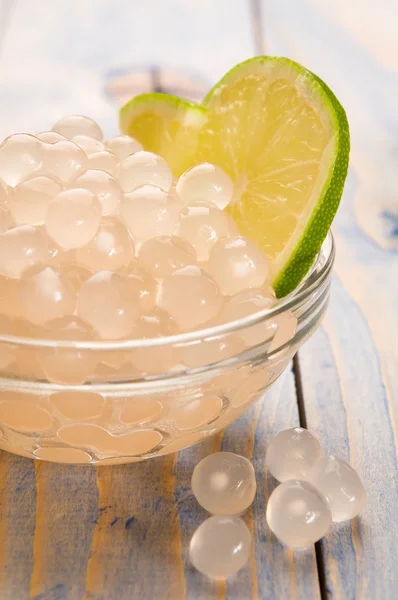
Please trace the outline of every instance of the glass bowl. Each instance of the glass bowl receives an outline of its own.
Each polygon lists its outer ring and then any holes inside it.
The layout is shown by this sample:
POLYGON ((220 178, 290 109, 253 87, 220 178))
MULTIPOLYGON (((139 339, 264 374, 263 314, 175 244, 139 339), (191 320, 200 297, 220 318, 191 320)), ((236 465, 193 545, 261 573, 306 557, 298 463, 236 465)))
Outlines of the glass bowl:
POLYGON ((246 411, 272 384, 289 364, 296 351, 317 328, 325 312, 328 300, 334 255, 333 238, 329 234, 308 275, 293 293, 275 303, 274 307, 233 322, 183 334, 159 338, 106 342, 52 340, 1 335, 0 343, 0 448, 26 457, 57 462, 104 465, 108 464, 134 462, 177 451, 194 444, 222 429, 246 411))

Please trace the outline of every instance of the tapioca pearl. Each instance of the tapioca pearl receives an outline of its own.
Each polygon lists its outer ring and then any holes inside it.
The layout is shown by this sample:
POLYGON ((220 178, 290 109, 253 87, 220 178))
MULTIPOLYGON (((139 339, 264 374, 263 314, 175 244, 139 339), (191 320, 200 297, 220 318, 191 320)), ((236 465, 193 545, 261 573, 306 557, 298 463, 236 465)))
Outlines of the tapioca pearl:
POLYGON ((89 156, 94 153, 103 151, 105 148, 103 142, 92 137, 82 134, 80 134, 73 137, 71 141, 81 148, 87 156, 89 156))
POLYGON ((204 262, 208 260, 211 248, 215 245, 218 240, 229 235, 233 221, 231 217, 226 213, 203 203, 197 203, 199 204, 186 206, 181 212, 178 229, 178 235, 192 244, 196 251, 197 255, 199 261, 204 262))
POLYGON ((150 152, 143 151, 139 151, 123 159, 118 170, 117 177, 124 192, 129 192, 146 185, 156 186, 166 192, 170 190, 173 180, 172 172, 164 159, 157 155, 150 152))
POLYGON ((53 144, 59 141, 67 141, 66 137, 58 133, 51 131, 45 131, 36 135, 37 139, 44 143, 53 144))
MULTIPOLYGON (((261 290, 255 289, 250 290, 246 290, 237 294, 226 300, 220 315, 220 319, 222 323, 227 323, 243 319, 258 312, 271 309, 276 300, 272 297, 266 296, 261 290)), ((264 342, 272 339, 276 331, 276 325, 273 320, 265 318, 260 323, 237 330, 237 335, 242 339, 246 346, 255 346, 264 342)))
MULTIPOLYGON (((0 369, 6 369, 15 361, 16 357, 16 346, 10 343, 0 342, 0 369)), ((17 335, 17 331, 14 321, 2 314, 0 314, 0 336, 13 336, 17 335)))
POLYGON ((189 552, 190 559, 194 567, 201 573, 213 580, 224 579, 235 574, 248 562, 251 553, 252 541, 250 532, 244 522, 239 517, 231 516, 213 516, 203 522, 195 532, 190 541, 189 552))
POLYGON ((36 175, 20 183, 14 188, 10 198, 9 206, 11 215, 16 225, 39 225, 44 224, 48 207, 54 198, 62 189, 60 183, 53 178, 44 176, 36 175))
POLYGON ((195 249, 189 243, 175 236, 164 235, 155 237, 143 242, 138 252, 138 260, 140 265, 155 278, 163 278, 176 270, 189 265, 197 265, 195 249))
POLYGON ((105 400, 103 396, 97 393, 91 392, 64 391, 52 394, 50 397, 51 404, 65 417, 72 420, 79 421, 98 418, 101 414, 105 405, 105 400))
POLYGON ((296 315, 290 311, 286 311, 278 315, 272 319, 276 329, 271 343, 267 352, 272 352, 283 346, 293 340, 297 331, 298 321, 296 315))
POLYGON ((162 436, 158 431, 147 429, 143 429, 122 435, 113 436, 103 429, 95 425, 82 424, 65 426, 58 431, 58 435, 61 440, 72 445, 78 445, 88 448, 92 448, 105 455, 139 455, 149 452, 157 446, 162 441, 162 436))
POLYGON ((174 235, 178 224, 181 205, 177 200, 170 199, 167 194, 159 188, 150 185, 146 185, 124 195, 120 207, 120 215, 125 224, 136 242, 142 242, 151 238, 164 234, 174 235))
POLYGON ((150 312, 155 308, 157 295, 158 285, 156 279, 150 276, 145 270, 140 268, 135 265, 133 270, 128 272, 125 278, 126 283, 129 289, 129 292, 133 298, 138 298, 139 300, 140 306, 143 312, 150 312))
POLYGON ((208 163, 203 163, 193 167, 181 175, 177 183, 176 188, 177 194, 186 205, 197 200, 201 200, 205 199, 212 202, 222 211, 232 200, 234 189, 233 183, 230 177, 218 166, 208 163))
POLYGON ((10 318, 17 318, 21 316, 21 308, 20 303, 22 282, 18 279, 5 277, 0 275, 0 313, 10 318))
MULTIPOLYGON (((137 348, 128 352, 129 360, 136 369, 143 373, 153 374, 157 373, 160 374, 168 372, 172 367, 180 361, 181 355, 181 351, 169 344, 163 345, 137 348)), ((151 313, 143 315, 138 319, 131 333, 132 339, 152 339, 170 335, 174 332, 169 316, 158 310, 151 313)))
POLYGON ((19 278, 26 269, 41 263, 45 263, 47 255, 47 241, 45 235, 39 230, 31 226, 26 225, 17 227, 0 234, 0 274, 9 277, 15 277, 19 278))
POLYGON ((65 277, 71 284, 76 292, 78 294, 84 282, 88 280, 92 276, 92 271, 85 267, 81 265, 75 263, 71 263, 62 267, 60 271, 63 277, 65 277))
POLYGON ((48 249, 46 258, 44 262, 46 265, 56 269, 61 268, 74 262, 75 250, 73 249, 65 249, 60 247, 55 241, 48 237, 45 227, 39 229, 41 230, 47 239, 47 243, 48 249))
POLYGON ((127 399, 126 405, 121 408, 120 413, 120 421, 125 424, 142 425, 153 421, 162 413, 162 405, 159 401, 143 396, 141 399, 136 401, 127 399))
MULTIPOLYGON (((54 383, 74 385, 80 385, 90 378, 99 360, 98 353, 85 349, 72 347, 68 348, 56 347, 42 350, 40 359, 46 378, 54 383)), ((63 318, 50 321, 46 326, 45 337, 50 339, 75 342, 92 340, 94 336, 92 330, 83 322, 74 316, 68 316, 63 318)))
POLYGON ((269 270, 267 257, 249 240, 243 237, 237 236, 238 237, 223 238, 218 241, 211 250, 207 266, 208 270, 218 285, 222 293, 226 295, 233 295, 250 288, 259 288, 264 284, 267 278, 269 270))
POLYGON ((305 480, 315 464, 323 455, 323 453, 318 439, 305 429, 300 427, 294 427, 280 431, 272 440, 268 446, 266 454, 266 465, 268 470, 277 480, 281 482, 293 479, 305 480))
POLYGON ((4 392, 0 394, 0 422, 7 426, 20 432, 38 432, 50 429, 52 425, 52 417, 46 409, 42 399, 38 399, 33 395, 9 391, 11 392, 4 392))
POLYGON ((133 240, 123 225, 119 220, 110 218, 102 220, 98 231, 93 239, 86 245, 76 250, 76 262, 84 266, 93 271, 104 270, 114 271, 130 264, 134 257, 134 249, 133 240))
POLYGON ((103 135, 101 129, 97 123, 90 118, 82 115, 72 115, 63 117, 56 122, 52 128, 53 131, 62 135, 71 140, 74 136, 81 135, 85 135, 93 138, 97 140, 103 140, 103 135))
POLYGON ((199 367, 211 364, 231 358, 236 356, 244 350, 244 345, 240 337, 231 335, 217 339, 203 340, 190 343, 184 346, 183 355, 183 362, 190 367, 199 367))
POLYGON ((128 284, 118 273, 107 271, 100 271, 95 274, 82 285, 78 298, 77 309, 78 316, 95 330, 102 339, 119 339, 129 336, 140 313, 139 298, 132 297, 128 284))
POLYGON ((256 368, 252 373, 248 373, 246 378, 234 388, 232 386, 230 393, 230 401, 233 408, 239 408, 242 406, 247 406, 260 396, 261 393, 265 391, 270 381, 270 373, 266 363, 256 368))
POLYGON ((42 447, 35 451, 35 457, 41 460, 58 463, 79 464, 86 464, 92 462, 92 457, 87 453, 81 450, 73 448, 53 447, 42 447))
POLYGON ((175 408, 170 416, 173 418, 175 425, 179 430, 189 430, 201 427, 214 421, 220 414, 222 410, 222 399, 216 396, 203 396, 182 404, 175 408))
POLYGON ((4 140, 0 146, 0 179, 8 185, 13 187, 29 176, 39 171, 42 167, 43 155, 43 144, 36 137, 26 134, 16 134, 10 136, 4 140))
POLYGON ((247 458, 228 452, 219 452, 210 455, 200 461, 196 466, 192 475, 191 486, 195 497, 200 505, 212 514, 227 515, 237 515, 243 512, 252 504, 256 491, 256 480, 253 465, 247 458))
POLYGON ((119 207, 122 197, 122 191, 117 180, 105 171, 93 169, 88 169, 78 176, 74 183, 75 187, 86 189, 95 195, 101 206, 103 216, 111 215, 115 215, 118 213, 119 207))
POLYGON ((37 325, 41 325, 51 320, 73 314, 76 306, 76 293, 69 281, 64 278, 61 274, 50 267, 39 268, 27 273, 23 280, 22 296, 21 301, 23 317, 27 320, 37 325))
POLYGON ((93 153, 88 156, 88 169, 93 170, 98 170, 103 171, 107 173, 113 177, 116 177, 120 163, 118 157, 112 153, 106 150, 104 150, 97 152, 93 153))
POLYGON ((56 244, 65 249, 69 249, 78 248, 89 243, 96 234, 99 228, 101 219, 101 211, 100 206, 95 196, 87 190, 78 188, 74 188, 62 192, 57 195, 47 210, 45 227, 48 234, 56 244))
POLYGON ((109 139, 104 142, 106 148, 118 157, 120 161, 124 160, 128 156, 137 152, 143 150, 141 144, 137 141, 129 136, 125 135, 120 135, 109 139))
POLYGON ((215 318, 221 311, 223 299, 214 280, 206 273, 198 267, 192 266, 187 266, 164 278, 160 285, 158 297, 158 306, 170 314, 170 315, 183 332, 200 327, 215 318))
POLYGON ((64 185, 70 185, 79 173, 86 169, 88 164, 88 159, 85 153, 77 145, 67 139, 66 141, 59 141, 53 144, 43 144, 43 157, 42 174, 46 176, 53 177, 60 181, 64 185))
POLYGON ((366 501, 366 492, 359 476, 350 464, 343 460, 333 455, 320 457, 308 473, 308 481, 321 493, 325 496, 332 514, 332 521, 339 522, 355 518, 361 512, 365 505, 366 501))
POLYGON ((314 487, 307 482, 289 479, 274 489, 268 501, 266 512, 267 522, 271 530, 280 541, 289 547, 296 548, 305 548, 311 546, 326 534, 332 522, 331 513, 327 502, 323 495, 314 487))
POLYGON ((207 437, 207 433, 203 431, 197 431, 199 432, 190 433, 179 437, 168 442, 164 447, 159 450, 159 455, 161 455, 173 453, 189 447, 202 441, 207 437))

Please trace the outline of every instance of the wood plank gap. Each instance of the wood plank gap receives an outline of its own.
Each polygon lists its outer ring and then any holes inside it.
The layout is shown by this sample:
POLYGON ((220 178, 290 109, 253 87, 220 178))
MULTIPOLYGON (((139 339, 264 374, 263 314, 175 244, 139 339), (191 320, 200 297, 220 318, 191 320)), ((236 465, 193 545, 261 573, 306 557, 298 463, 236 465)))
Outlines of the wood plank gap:
POLYGON ((263 0, 249 0, 249 10, 252 29, 252 34, 254 45, 254 50, 256 55, 262 55, 266 53, 266 47, 264 33, 263 29, 262 8, 262 4, 263 0))
MULTIPOLYGON (((298 409, 300 426, 307 429, 307 422, 303 388, 300 368, 299 357, 297 352, 293 359, 293 371, 295 384, 298 409)), ((325 562, 322 550, 322 546, 320 542, 316 542, 315 545, 315 553, 318 576, 321 600, 327 600, 328 596, 326 584, 325 566, 325 562)))
POLYGON ((298 353, 297 352, 293 359, 293 370, 297 401, 300 427, 307 429, 307 422, 303 390, 300 368, 299 361, 298 353))

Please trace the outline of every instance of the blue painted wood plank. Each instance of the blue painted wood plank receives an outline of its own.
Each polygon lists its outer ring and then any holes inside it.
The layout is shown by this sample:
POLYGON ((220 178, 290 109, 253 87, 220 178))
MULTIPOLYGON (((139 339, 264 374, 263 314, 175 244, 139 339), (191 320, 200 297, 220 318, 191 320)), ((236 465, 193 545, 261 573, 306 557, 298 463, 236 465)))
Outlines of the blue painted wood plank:
POLYGON ((0 68, 2 93, 0 99, 0 138, 18 130, 33 132, 49 128, 54 121, 65 114, 86 113, 99 121, 107 136, 117 131, 117 105, 105 95, 108 71, 123 70, 139 70, 153 64, 169 68, 205 82, 207 88, 234 64, 250 56, 253 51, 250 22, 246 2, 241 0, 228 0, 192 2, 188 0, 174 0, 167 2, 131 0, 122 0, 112 3, 106 0, 86 0, 81 3, 72 3, 67 0, 55 0, 50 3, 33 3, 28 0, 18 0, 13 10, 4 45, 0 68))
POLYGON ((30 582, 30 577, 33 565, 33 552, 35 523, 36 501, 35 469, 33 461, 4 452, 0 452, 0 597, 4 600, 14 600, 18 598, 23 600, 29 596, 30 582))

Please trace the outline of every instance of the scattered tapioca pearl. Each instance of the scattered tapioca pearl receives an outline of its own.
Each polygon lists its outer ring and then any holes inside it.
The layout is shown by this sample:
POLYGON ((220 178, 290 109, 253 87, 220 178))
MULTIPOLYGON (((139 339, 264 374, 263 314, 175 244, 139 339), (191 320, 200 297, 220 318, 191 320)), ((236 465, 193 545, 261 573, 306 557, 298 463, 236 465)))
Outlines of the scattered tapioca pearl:
POLYGON ((319 458, 309 473, 308 478, 311 484, 325 496, 332 514, 332 521, 339 522, 355 518, 361 512, 365 505, 366 501, 366 493, 362 482, 359 476, 352 466, 342 459, 330 455, 319 458))
POLYGON ((305 548, 311 546, 326 534, 332 522, 331 513, 326 499, 317 489, 307 482, 296 480, 288 480, 274 489, 267 503, 266 517, 269 527, 279 540, 286 545, 293 548, 305 548))
POLYGON ((217 283, 222 293, 228 295, 233 295, 249 288, 259 288, 264 284, 267 278, 269 270, 267 256, 249 240, 243 237, 236 236, 234 237, 220 239, 211 250, 207 267, 209 272, 217 283))
POLYGON ((139 151, 127 157, 121 162, 117 176, 122 188, 125 192, 129 192, 146 185, 156 186, 166 192, 170 190, 173 179, 172 173, 169 167, 163 158, 150 152, 143 151, 139 151))
MULTIPOLYGON (((46 377, 51 381, 58 384, 77 385, 83 384, 94 370, 98 361, 98 354, 89 350, 74 348, 58 348, 44 349, 40 355, 40 362, 46 377)), ((86 324, 76 317, 72 316, 68 316, 50 321, 46 324, 45 337, 49 339, 68 341, 85 341, 93 339, 93 335, 92 331, 86 324)))
POLYGON ((151 311, 155 308, 157 295, 158 285, 157 281, 148 273, 143 269, 134 264, 133 269, 129 271, 125 279, 127 285, 129 289, 129 292, 133 298, 138 298, 142 311, 147 312, 151 311))
POLYGON ((229 516, 213 516, 203 522, 195 532, 191 539, 189 549, 190 560, 195 568, 204 575, 214 580, 223 579, 233 575, 241 569, 247 562, 250 556, 252 541, 250 532, 244 522, 239 517, 229 516))
POLYGON ((43 155, 43 144, 34 136, 27 134, 14 134, 5 139, 0 146, 0 179, 9 185, 13 187, 27 177, 39 171, 42 167, 43 155))
POLYGON ((174 235, 177 227, 181 206, 177 200, 169 198, 165 192, 157 187, 146 185, 124 195, 120 207, 120 215, 136 242, 142 242, 146 240, 162 234, 174 235))
POLYGON ((73 186, 89 190, 96 196, 102 208, 102 215, 105 216, 117 214, 122 197, 122 191, 117 180, 108 173, 104 171, 93 169, 88 169, 76 178, 73 186))
POLYGON ((299 427, 295 427, 280 431, 272 440, 267 448, 266 459, 266 465, 268 470, 277 480, 281 482, 292 479, 306 480, 312 468, 315 464, 323 455, 319 441, 306 429, 299 427))
POLYGON ((73 137, 72 141, 82 149, 85 153, 88 156, 94 153, 104 150, 105 146, 102 142, 92 137, 85 135, 80 134, 73 137))
POLYGON ((36 135, 37 138, 44 143, 53 144, 59 141, 66 141, 67 139, 66 137, 60 134, 53 131, 46 131, 40 133, 36 135))
POLYGON ((214 280, 204 271, 195 266, 187 266, 164 278, 160 285, 158 299, 158 306, 168 312, 183 331, 195 329, 217 317, 222 307, 223 299, 214 280))
POLYGON ((140 313, 139 299, 132 296, 127 282, 117 273, 109 271, 99 271, 82 284, 78 298, 77 311, 78 316, 95 330, 102 339, 119 339, 129 336, 140 313))
POLYGON ((27 225, 13 228, 3 233, 0 233, 0 274, 10 277, 20 277, 23 272, 30 267, 40 263, 45 263, 47 256, 47 240, 43 232, 36 228, 27 225))
MULTIPOLYGON (((266 296, 261 290, 255 289, 243 291, 233 296, 226 301, 223 307, 220 317, 221 322, 225 323, 236 321, 260 311, 270 309, 275 302, 274 298, 266 296)), ((240 329, 237 334, 244 342, 248 346, 254 346, 268 340, 276 333, 276 325, 268 319, 263 322, 252 326, 240 329)))
POLYGON ((124 160, 128 156, 137 152, 143 150, 141 144, 137 141, 129 136, 125 135, 120 135, 109 139, 104 142, 106 148, 118 157, 120 161, 124 160))
POLYGON ((256 482, 254 468, 250 461, 243 457, 229 452, 220 452, 209 455, 197 464, 193 472, 191 484, 192 490, 199 504, 209 512, 213 514, 226 515, 237 515, 243 512, 252 504, 256 491, 256 482))
POLYGON ((181 212, 178 229, 178 235, 192 244, 196 251, 199 261, 204 262, 209 259, 210 250, 220 238, 227 237, 231 232, 231 224, 233 220, 228 214, 216 208, 202 202, 184 207, 181 212))
POLYGON ((47 210, 52 200, 62 189, 60 183, 53 178, 40 175, 36 175, 19 183, 13 190, 11 195, 9 204, 12 217, 16 225, 35 225, 44 224, 47 210))
POLYGON ((65 116, 57 121, 52 128, 52 131, 59 133, 69 139, 71 139, 75 136, 80 135, 85 135, 101 141, 103 136, 101 129, 97 123, 90 118, 82 115, 72 115, 70 116, 65 116))
POLYGON ((164 235, 152 238, 144 242, 141 246, 138 253, 138 259, 141 266, 148 272, 155 277, 162 278, 170 274, 176 270, 189 265, 197 265, 195 249, 187 242, 177 237, 168 235, 164 235))
POLYGON ((65 185, 70 184, 76 177, 79 173, 87 168, 88 159, 85 153, 75 144, 71 141, 68 140, 64 141, 59 141, 53 144, 47 144, 43 145, 43 165, 42 172, 44 175, 54 177, 65 185))
POLYGON ((103 150, 90 154, 88 157, 88 169, 104 171, 115 178, 120 162, 117 156, 107 150, 103 150))
POLYGON ((84 266, 93 271, 103 270, 114 271, 128 265, 134 259, 134 245, 131 237, 121 222, 117 219, 108 218, 102 220, 95 236, 91 239, 89 243, 81 247, 76 250, 76 262, 84 266))
POLYGON ((177 193, 184 204, 189 204, 193 202, 206 200, 214 203, 219 209, 223 210, 232 200, 234 188, 231 178, 218 166, 208 163, 203 163, 193 167, 181 175, 177 183, 176 188, 177 193))
POLYGON ((73 314, 76 306, 76 294, 74 289, 70 282, 58 272, 49 267, 45 267, 38 270, 36 268, 32 273, 28 271, 26 275, 23 279, 22 298, 21 300, 23 313, 23 317, 27 320, 37 325, 42 325, 53 319, 57 319, 69 315, 73 314))
POLYGON ((73 188, 64 191, 58 194, 48 208, 46 216, 46 220, 45 224, 48 235, 60 246, 65 249, 78 248, 89 243, 98 231, 101 219, 101 211, 99 203, 94 194, 85 189, 77 188, 73 188))

